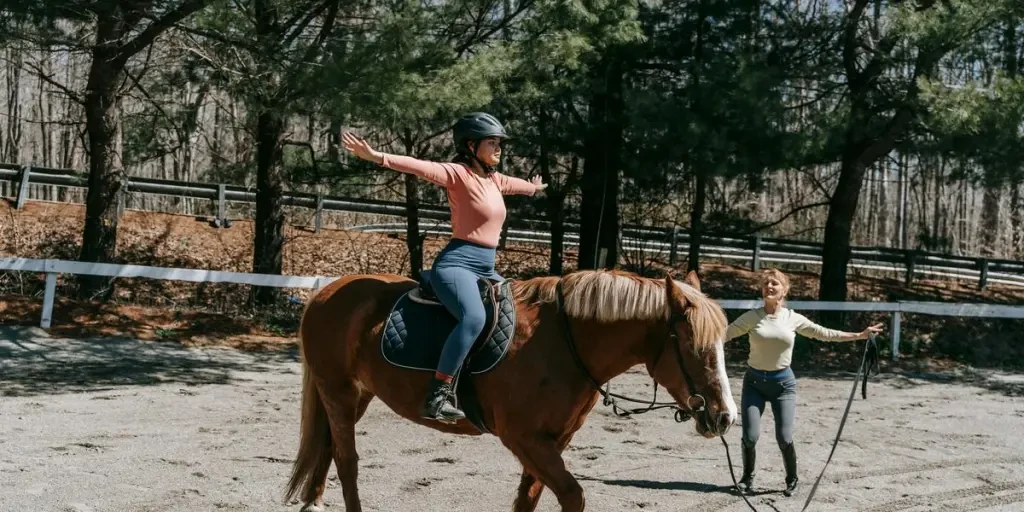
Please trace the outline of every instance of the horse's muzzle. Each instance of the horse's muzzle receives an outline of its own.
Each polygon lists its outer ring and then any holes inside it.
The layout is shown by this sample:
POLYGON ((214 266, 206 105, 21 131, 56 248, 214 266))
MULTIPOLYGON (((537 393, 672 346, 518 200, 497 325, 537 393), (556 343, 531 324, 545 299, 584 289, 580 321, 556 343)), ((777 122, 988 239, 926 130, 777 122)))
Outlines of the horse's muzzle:
POLYGON ((698 433, 706 438, 712 438, 716 436, 724 436, 733 424, 735 420, 728 412, 721 412, 714 415, 706 411, 698 414, 696 426, 698 433))
POLYGON ((729 412, 721 412, 716 415, 715 430, 718 435, 725 435, 733 424, 735 420, 729 412))

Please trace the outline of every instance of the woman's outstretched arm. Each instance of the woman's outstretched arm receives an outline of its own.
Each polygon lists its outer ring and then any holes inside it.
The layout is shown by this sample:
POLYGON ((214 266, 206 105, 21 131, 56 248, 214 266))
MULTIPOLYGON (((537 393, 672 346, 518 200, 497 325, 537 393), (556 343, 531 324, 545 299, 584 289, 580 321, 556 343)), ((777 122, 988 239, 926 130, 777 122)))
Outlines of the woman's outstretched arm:
POLYGON ((455 177, 458 170, 455 164, 431 162, 401 155, 392 155, 374 150, 366 141, 346 131, 343 137, 345 147, 359 158, 376 163, 386 168, 415 175, 433 183, 447 188, 455 182, 455 177))
POLYGON ((499 173, 495 173, 499 190, 506 195, 527 195, 531 196, 547 187, 547 185, 542 183, 540 177, 535 177, 529 181, 499 173))
POLYGON ((822 341, 845 342, 867 339, 871 334, 882 332, 882 324, 880 323, 870 326, 860 332, 854 333, 831 329, 821 326, 811 321, 799 313, 793 312, 793 327, 796 332, 806 337, 817 339, 822 341))

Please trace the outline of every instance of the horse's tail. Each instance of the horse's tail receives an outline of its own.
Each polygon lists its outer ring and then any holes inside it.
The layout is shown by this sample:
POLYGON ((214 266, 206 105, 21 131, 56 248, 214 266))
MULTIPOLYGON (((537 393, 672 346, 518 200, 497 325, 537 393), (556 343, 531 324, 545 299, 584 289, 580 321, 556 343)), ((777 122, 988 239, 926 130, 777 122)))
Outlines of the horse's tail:
MULTIPOLYGON (((299 448, 285 496, 285 502, 290 501, 301 490, 306 503, 314 501, 318 496, 318 487, 323 485, 332 460, 331 437, 328 416, 320 397, 319 392, 307 362, 303 359, 302 364, 303 383, 302 398, 302 410, 299 448)), ((304 341, 303 330, 300 325, 300 345, 304 341)))

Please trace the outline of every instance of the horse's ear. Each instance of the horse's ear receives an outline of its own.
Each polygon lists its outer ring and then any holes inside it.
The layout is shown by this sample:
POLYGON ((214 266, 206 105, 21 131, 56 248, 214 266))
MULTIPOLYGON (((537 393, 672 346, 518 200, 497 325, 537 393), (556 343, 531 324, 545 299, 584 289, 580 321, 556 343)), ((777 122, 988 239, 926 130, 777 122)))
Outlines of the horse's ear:
POLYGON ((698 291, 701 291, 700 283, 696 271, 691 271, 687 273, 684 279, 684 282, 692 287, 698 291))
POLYGON ((687 301, 685 296, 675 280, 672 272, 669 272, 666 278, 666 291, 669 302, 670 308, 685 308, 687 301))

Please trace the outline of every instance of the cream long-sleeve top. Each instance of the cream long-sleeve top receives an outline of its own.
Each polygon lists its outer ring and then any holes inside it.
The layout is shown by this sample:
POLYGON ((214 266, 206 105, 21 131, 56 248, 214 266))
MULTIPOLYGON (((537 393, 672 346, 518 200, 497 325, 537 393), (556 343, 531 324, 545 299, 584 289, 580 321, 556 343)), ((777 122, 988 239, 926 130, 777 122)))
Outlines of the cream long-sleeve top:
POLYGON ((826 328, 811 321, 799 313, 787 308, 779 307, 774 314, 767 314, 763 307, 748 311, 739 317, 728 326, 726 334, 726 341, 749 333, 750 350, 747 364, 752 368, 764 371, 775 371, 787 368, 791 363, 796 334, 824 341, 841 341, 846 332, 826 328))

